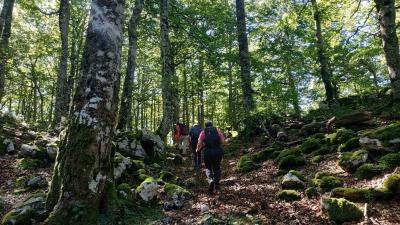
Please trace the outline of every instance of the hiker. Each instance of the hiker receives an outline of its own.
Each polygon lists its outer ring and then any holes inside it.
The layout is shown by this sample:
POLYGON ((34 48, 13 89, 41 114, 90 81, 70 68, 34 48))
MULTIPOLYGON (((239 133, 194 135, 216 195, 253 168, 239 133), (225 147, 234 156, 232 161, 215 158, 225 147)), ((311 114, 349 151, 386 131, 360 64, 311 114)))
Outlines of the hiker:
POLYGON ((203 129, 202 128, 199 124, 194 124, 190 130, 189 134, 190 140, 190 145, 192 150, 194 162, 194 169, 200 169, 201 167, 201 152, 197 152, 196 150, 198 142, 199 136, 203 129))
POLYGON ((204 149, 204 164, 205 162, 207 180, 209 184, 208 192, 213 195, 215 189, 219 190, 219 183, 221 176, 221 163, 223 155, 223 150, 221 145, 224 143, 224 136, 222 132, 218 129, 213 126, 212 122, 207 122, 205 125, 205 129, 200 134, 196 151, 199 152, 204 149))
POLYGON ((188 126, 179 122, 177 122, 175 126, 174 131, 172 135, 173 142, 178 145, 178 149, 180 149, 184 154, 188 151, 189 147, 189 131, 188 126))

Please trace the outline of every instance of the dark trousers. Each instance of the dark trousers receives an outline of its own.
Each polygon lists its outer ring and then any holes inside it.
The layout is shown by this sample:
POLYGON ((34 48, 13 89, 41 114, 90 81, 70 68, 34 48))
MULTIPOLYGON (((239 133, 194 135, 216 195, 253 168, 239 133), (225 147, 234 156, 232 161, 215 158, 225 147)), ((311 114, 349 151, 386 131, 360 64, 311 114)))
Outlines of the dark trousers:
POLYGON ((202 157, 201 156, 201 152, 196 152, 197 144, 198 143, 193 143, 191 147, 192 149, 193 156, 194 162, 194 168, 196 169, 201 168, 202 157))
POLYGON ((221 163, 223 155, 223 152, 221 148, 217 148, 213 149, 209 148, 205 148, 204 151, 204 159, 206 170, 206 175, 210 183, 212 180, 214 183, 218 185, 221 177, 221 163))

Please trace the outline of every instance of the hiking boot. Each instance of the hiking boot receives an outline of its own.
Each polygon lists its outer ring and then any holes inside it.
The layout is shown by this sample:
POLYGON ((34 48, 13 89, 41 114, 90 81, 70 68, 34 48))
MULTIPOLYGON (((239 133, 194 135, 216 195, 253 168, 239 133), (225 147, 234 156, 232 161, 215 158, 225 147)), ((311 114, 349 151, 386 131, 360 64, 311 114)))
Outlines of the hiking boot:
POLYGON ((208 190, 210 194, 214 194, 215 186, 214 180, 213 182, 212 180, 209 184, 209 186, 208 190))

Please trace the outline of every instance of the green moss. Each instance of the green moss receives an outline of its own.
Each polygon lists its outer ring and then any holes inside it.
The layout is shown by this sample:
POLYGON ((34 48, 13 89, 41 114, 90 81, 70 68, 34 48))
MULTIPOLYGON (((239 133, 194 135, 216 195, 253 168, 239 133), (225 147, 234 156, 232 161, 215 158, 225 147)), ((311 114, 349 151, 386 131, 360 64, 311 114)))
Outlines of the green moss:
POLYGON ((305 190, 305 194, 308 198, 312 198, 320 196, 319 195, 319 194, 318 190, 314 187, 310 187, 305 190))
POLYGON ((368 164, 364 164, 358 168, 354 174, 355 176, 356 177, 360 179, 371 179, 376 176, 380 175, 387 167, 383 165, 378 164, 374 164, 366 163, 368 164))
POLYGON ((332 190, 332 197, 339 198, 344 198, 351 201, 358 202, 369 202, 373 200, 386 200, 392 197, 392 193, 386 189, 372 189, 374 188, 368 189, 346 188, 336 188, 332 190))
POLYGON ((323 133, 317 133, 310 136, 310 137, 318 140, 322 142, 323 143, 325 143, 325 134, 323 133))
POLYGON ((35 210, 31 208, 29 208, 20 213, 16 212, 13 210, 12 210, 5 215, 4 216, 1 222, 1 225, 24 225, 31 224, 31 219, 34 218, 35 214, 35 210))
POLYGON ((339 145, 338 150, 340 152, 347 152, 351 151, 360 147, 359 139, 358 137, 354 137, 346 141, 346 142, 339 145))
POLYGON ((384 181, 384 187, 390 191, 394 194, 399 194, 400 192, 400 173, 396 173, 391 175, 384 181))
POLYGON ((301 152, 299 148, 289 148, 291 149, 286 149, 280 152, 278 156, 277 156, 275 160, 278 162, 279 162, 284 158, 288 156, 300 156, 301 154, 301 152))
POLYGON ((359 151, 351 152, 347 152, 343 153, 338 163, 340 167, 342 167, 344 170, 348 172, 352 172, 356 169, 366 161, 366 157, 368 157, 368 151, 364 150, 357 150, 359 151))
POLYGON ((380 158, 378 162, 382 165, 388 168, 396 168, 394 167, 400 166, 400 153, 390 153, 380 158))
POLYGON ((396 122, 385 127, 377 129, 366 134, 365 136, 374 139, 379 139, 385 147, 386 146, 390 146, 389 141, 398 138, 400 138, 400 122, 396 122))
POLYGON ((323 157, 321 155, 317 155, 312 158, 312 162, 317 163, 318 163, 323 161, 323 157))
POLYGON ((357 135, 355 132, 349 129, 344 128, 340 128, 342 129, 339 129, 334 133, 327 135, 327 139, 331 144, 335 144, 338 145, 344 143, 350 139, 356 137, 357 135))
POLYGON ((308 154, 313 152, 314 151, 319 149, 320 145, 320 140, 310 137, 308 138, 307 138, 305 142, 301 144, 300 149, 303 154, 308 154))
POLYGON ((143 181, 150 177, 147 173, 148 172, 144 169, 139 169, 138 172, 139 181, 143 181))
POLYGON ((121 224, 126 224, 145 225, 154 224, 154 221, 158 221, 165 217, 163 213, 162 209, 163 208, 152 205, 151 206, 147 205, 141 204, 126 210, 124 210, 124 215, 122 219, 121 220, 121 224))
POLYGON ((19 164, 19 167, 24 170, 29 170, 37 168, 43 168, 48 166, 48 163, 45 162, 39 159, 25 158, 21 160, 19 164))
POLYGON ((167 195, 171 196, 175 195, 173 194, 175 193, 179 195, 189 196, 192 194, 187 190, 177 185, 169 183, 166 183, 164 186, 164 190, 167 195))
POLYGON ((303 174, 300 172, 296 170, 291 170, 288 172, 294 175, 300 179, 302 181, 306 181, 306 180, 303 174))
POLYGON ((237 164, 237 171, 241 173, 246 173, 257 169, 261 166, 255 162, 251 156, 252 155, 243 155, 239 160, 237 164))
POLYGON ((338 199, 336 198, 328 198, 330 199, 325 199, 322 201, 324 210, 327 212, 330 219, 331 220, 337 223, 342 223, 347 222, 356 221, 360 220, 363 216, 363 211, 358 208, 355 204, 343 198, 338 199))
POLYGON ((341 187, 343 184, 343 180, 332 175, 328 173, 324 172, 320 172, 318 173, 317 173, 312 181, 313 185, 314 185, 319 188, 322 192, 327 192, 337 187, 341 187))
POLYGON ((305 160, 303 157, 299 156, 291 155, 289 155, 284 157, 280 160, 278 165, 280 169, 287 169, 294 168, 305 165, 305 160))
POLYGON ((326 155, 331 153, 332 151, 332 150, 331 146, 325 145, 322 146, 317 150, 312 153, 313 156, 320 155, 326 155))
POLYGON ((118 194, 120 198, 128 199, 132 199, 133 197, 133 195, 132 190, 130 185, 126 183, 121 183, 123 184, 118 185, 117 189, 116 189, 118 194))
POLYGON ((224 146, 224 153, 228 155, 233 155, 239 152, 243 145, 242 143, 238 141, 233 141, 235 142, 232 142, 224 146))
POLYGON ((280 155, 281 151, 280 150, 276 150, 278 151, 274 151, 271 155, 271 158, 274 159, 275 159, 280 155))
POLYGON ((266 149, 255 153, 251 155, 252 160, 257 163, 260 163, 266 161, 275 151, 275 149, 271 147, 270 147, 266 149))
POLYGON ((301 199, 301 196, 299 192, 295 190, 280 190, 276 195, 278 198, 287 201, 293 201, 301 199))

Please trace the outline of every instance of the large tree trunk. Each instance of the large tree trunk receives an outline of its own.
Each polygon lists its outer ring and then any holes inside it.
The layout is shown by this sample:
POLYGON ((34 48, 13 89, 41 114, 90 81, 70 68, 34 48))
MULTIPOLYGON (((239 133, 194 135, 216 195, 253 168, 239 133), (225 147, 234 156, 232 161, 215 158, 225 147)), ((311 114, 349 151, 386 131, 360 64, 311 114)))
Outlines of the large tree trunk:
POLYGON ((237 25, 237 29, 239 48, 239 53, 241 72, 242 87, 244 99, 244 107, 246 111, 250 111, 254 109, 255 105, 253 97, 253 91, 251 85, 251 77, 250 58, 248 46, 247 30, 246 25, 246 18, 244 0, 236 0, 236 9, 237 25))
POLYGON ((313 8, 314 20, 315 20, 316 28, 316 42, 318 54, 318 59, 320 66, 320 71, 322 80, 324 84, 326 95, 326 100, 329 102, 334 99, 334 89, 331 81, 332 73, 330 69, 328 60, 326 56, 325 47, 324 41, 322 35, 321 21, 321 17, 316 0, 311 0, 313 8))
POLYGON ((62 117, 67 117, 69 109, 68 102, 69 95, 67 94, 68 82, 67 76, 68 64, 69 51, 68 46, 68 36, 70 15, 69 0, 60 0, 59 17, 59 25, 61 40, 61 55, 59 63, 58 73, 57 76, 55 106, 54 110, 53 127, 57 129, 60 125, 62 117))
MULTIPOLYGON (((65 138, 61 144, 54 169, 52 183, 47 199, 46 208, 51 213, 44 224, 49 225, 63 225, 67 224, 80 225, 86 225, 97 224, 97 214, 111 212, 108 206, 112 206, 112 199, 107 198, 113 190, 113 157, 111 149, 116 117, 119 82, 119 74, 121 53, 124 4, 125 0, 93 0, 91 5, 90 18, 80 75, 73 103, 73 112, 70 117, 70 123, 65 138)), ((113 219, 109 215, 107 219, 113 219)))
POLYGON ((3 5, 3 7, 0 16, 0 37, 1 35, 0 42, 0 104, 2 99, 2 98, 5 94, 5 76, 8 56, 9 54, 8 49, 9 39, 11 35, 11 28, 12 16, 14 5, 15 0, 4 0, 3 5))
POLYGON ((176 111, 175 105, 178 104, 174 100, 176 96, 174 86, 173 88, 174 78, 174 66, 172 62, 171 50, 169 36, 168 8, 169 0, 160 0, 160 14, 161 46, 162 76, 161 84, 163 101, 163 112, 162 119, 160 125, 158 129, 158 133, 164 141, 174 123, 174 118, 176 111))
POLYGON ((376 5, 377 10, 381 36, 389 73, 392 89, 394 99, 400 99, 400 62, 399 43, 398 38, 396 32, 396 17, 395 0, 374 0, 376 5))
POLYGON ((132 9, 132 15, 129 21, 128 29, 129 41, 128 59, 127 72, 124 83, 124 87, 120 103, 121 107, 119 113, 117 129, 121 130, 125 130, 127 127, 130 131, 132 128, 132 102, 134 83, 136 66, 137 50, 137 44, 138 34, 137 29, 139 22, 141 13, 143 9, 144 4, 144 0, 136 0, 133 8, 132 9))
POLYGON ((202 127, 205 127, 204 114, 204 62, 203 58, 200 58, 199 63, 199 68, 197 81, 198 95, 198 119, 197 123, 202 127))

